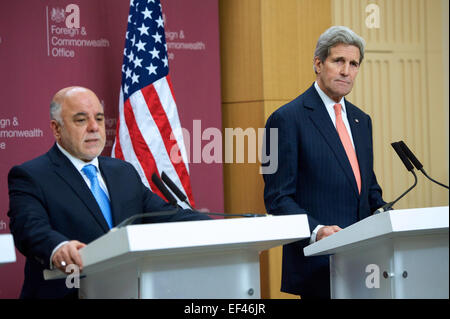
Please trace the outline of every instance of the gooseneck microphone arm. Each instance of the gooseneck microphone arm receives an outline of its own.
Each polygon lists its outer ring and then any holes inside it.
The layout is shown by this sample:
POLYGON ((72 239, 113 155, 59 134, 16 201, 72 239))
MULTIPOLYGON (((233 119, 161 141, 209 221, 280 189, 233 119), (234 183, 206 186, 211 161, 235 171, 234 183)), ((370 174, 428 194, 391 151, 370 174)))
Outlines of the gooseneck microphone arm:
POLYGON ((417 176, 414 171, 410 171, 413 175, 415 180, 413 185, 409 188, 395 200, 389 203, 388 203, 381 208, 379 209, 383 209, 383 212, 386 211, 392 210, 392 208, 394 205, 417 185, 417 176))
POLYGON ((425 176, 427 178, 431 181, 447 189, 449 189, 449 187, 435 180, 429 176, 423 168, 423 166, 421 163, 403 141, 398 141, 399 144, 405 154, 413 164, 416 168, 416 169, 421 171, 425 176))
MULTIPOLYGON (((177 201, 170 191, 166 188, 163 182, 155 172, 152 176, 152 180, 155 185, 161 192, 166 198, 169 202, 175 209, 167 211, 151 212, 145 213, 132 216, 126 219, 116 226, 109 231, 113 232, 123 227, 125 227, 133 223, 137 219, 141 218, 150 217, 169 216, 174 215, 178 212, 180 208, 177 204, 177 201)), ((249 213, 239 214, 225 214, 221 213, 201 212, 197 211, 186 201, 186 197, 170 178, 163 172, 162 175, 164 181, 167 185, 181 201, 183 201, 195 212, 208 215, 227 217, 231 216, 236 217, 260 217, 269 216, 266 214, 253 214, 249 213)))
POLYGON ((393 201, 386 204, 380 208, 376 211, 375 210, 375 214, 385 212, 391 210, 394 204, 396 203, 415 187, 417 184, 417 176, 414 171, 414 167, 413 166, 403 151, 401 146, 398 141, 393 143, 391 143, 391 145, 405 166, 407 170, 411 172, 413 174, 414 178, 414 184, 410 187, 402 194, 396 199, 393 201))
POLYGON ((161 192, 168 201, 170 205, 171 205, 175 208, 168 211, 152 212, 144 213, 135 215, 128 218, 123 221, 115 227, 109 231, 114 231, 120 228, 127 226, 131 224, 136 220, 140 218, 151 217, 169 216, 174 215, 178 212, 178 208, 177 201, 170 192, 164 185, 160 178, 154 173, 151 178, 153 182, 156 186, 161 192))

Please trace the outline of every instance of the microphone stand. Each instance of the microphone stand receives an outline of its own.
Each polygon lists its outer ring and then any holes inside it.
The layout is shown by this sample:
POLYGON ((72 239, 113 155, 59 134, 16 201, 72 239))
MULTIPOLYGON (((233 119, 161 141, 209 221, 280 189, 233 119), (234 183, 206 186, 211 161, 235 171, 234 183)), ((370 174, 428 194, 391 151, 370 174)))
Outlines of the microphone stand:
POLYGON ((403 197, 417 185, 417 177, 414 171, 414 167, 404 152, 400 143, 401 142, 393 142, 395 143, 391 143, 391 145, 403 163, 407 170, 411 172, 413 174, 414 178, 414 184, 409 188, 399 197, 395 200, 384 205, 380 208, 376 210, 373 214, 376 214, 391 210, 394 204, 403 197))
POLYGON ((413 175, 415 180, 414 179, 414 184, 409 188, 401 195, 395 200, 391 202, 386 204, 377 210, 376 210, 374 214, 376 214, 392 210, 393 205, 399 201, 402 198, 417 185, 417 180, 418 182, 417 176, 414 171, 410 170, 413 175))

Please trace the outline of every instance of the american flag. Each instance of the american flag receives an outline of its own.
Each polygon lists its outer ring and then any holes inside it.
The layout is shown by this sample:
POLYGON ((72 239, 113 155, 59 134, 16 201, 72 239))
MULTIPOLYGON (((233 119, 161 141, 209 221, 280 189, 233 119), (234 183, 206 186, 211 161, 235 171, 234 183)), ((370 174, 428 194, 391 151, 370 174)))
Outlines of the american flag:
POLYGON ((187 156, 172 85, 170 78, 162 8, 159 0, 131 0, 127 28, 122 69, 122 78, 119 105, 119 117, 117 122, 116 137, 112 152, 112 156, 129 162, 134 165, 145 185, 164 198, 152 181, 151 176, 155 172, 159 175, 164 171, 187 196, 193 207, 194 201, 191 189, 187 156))

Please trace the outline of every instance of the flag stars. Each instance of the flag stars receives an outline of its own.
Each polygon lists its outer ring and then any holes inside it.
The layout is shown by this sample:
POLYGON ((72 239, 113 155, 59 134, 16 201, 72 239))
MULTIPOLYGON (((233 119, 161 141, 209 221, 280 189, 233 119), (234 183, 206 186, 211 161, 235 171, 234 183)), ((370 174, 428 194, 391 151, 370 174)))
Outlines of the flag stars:
POLYGON ((122 67, 122 91, 126 99, 137 90, 149 84, 168 73, 169 63, 167 52, 167 46, 164 36, 164 32, 165 18, 158 6, 159 1, 145 0, 134 1, 131 4, 132 8, 128 17, 128 29, 125 36, 126 40, 126 47, 124 50, 124 64, 122 67))
POLYGON ((156 58, 159 59, 159 52, 161 51, 156 50, 156 48, 155 46, 153 50, 149 52, 152 56, 152 59, 156 58))
POLYGON ((142 12, 141 12, 144 16, 144 20, 147 18, 152 19, 151 15, 152 13, 152 11, 149 11, 148 8, 144 8, 146 9, 142 12))
MULTIPOLYGON (((149 35, 148 31, 149 27, 146 27, 144 23, 141 24, 143 25, 139 28, 138 29, 140 32, 141 37, 143 34, 148 35, 149 35)), ((133 44, 134 46, 134 43, 133 44)))
POLYGON ((166 55, 163 59, 160 60, 164 63, 164 67, 168 67, 168 59, 166 55))
POLYGON ((164 26, 164 21, 160 15, 158 19, 159 20, 155 20, 157 23, 158 27, 159 27, 163 28, 164 26))
POLYGON ((137 49, 137 53, 138 52, 142 50, 145 51, 145 47, 146 43, 145 43, 140 40, 139 41, 136 45, 137 49))
POLYGON ((128 58, 130 63, 134 60, 134 55, 132 51, 130 51, 130 54, 126 57, 128 58))
POLYGON ((156 75, 157 74, 156 72, 157 66, 153 66, 152 62, 149 67, 147 67, 145 68, 149 71, 149 75, 154 74, 156 75))
POLYGON ((138 75, 134 73, 133 72, 132 79, 132 84, 137 83, 139 83, 139 75, 138 75))
POLYGON ((131 76, 132 71, 128 66, 125 72, 126 78, 130 78, 131 76))
POLYGON ((155 35, 153 35, 151 36, 155 39, 155 43, 162 43, 161 39, 162 37, 157 31, 155 35))
POLYGON ((139 59, 136 55, 136 57, 133 62, 134 63, 134 67, 136 68, 138 67, 142 67, 141 63, 143 59, 139 59))

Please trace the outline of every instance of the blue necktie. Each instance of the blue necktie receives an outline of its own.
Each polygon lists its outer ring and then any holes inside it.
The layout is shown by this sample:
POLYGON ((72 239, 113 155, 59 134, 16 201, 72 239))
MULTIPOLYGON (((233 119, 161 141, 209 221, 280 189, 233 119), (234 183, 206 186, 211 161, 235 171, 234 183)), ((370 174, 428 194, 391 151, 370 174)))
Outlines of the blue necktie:
POLYGON ((91 185, 91 190, 110 228, 113 228, 111 209, 109 200, 106 194, 100 186, 97 176, 97 169, 94 165, 90 164, 83 167, 82 170, 87 177, 90 181, 91 185))

